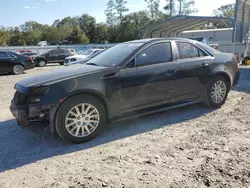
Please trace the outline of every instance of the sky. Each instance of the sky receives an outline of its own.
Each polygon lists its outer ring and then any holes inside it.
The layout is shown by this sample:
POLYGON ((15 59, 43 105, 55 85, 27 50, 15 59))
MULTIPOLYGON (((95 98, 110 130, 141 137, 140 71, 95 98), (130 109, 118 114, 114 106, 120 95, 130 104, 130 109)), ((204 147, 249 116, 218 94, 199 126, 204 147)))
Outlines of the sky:
MULTIPOLYGON (((56 19, 61 19, 68 16, 79 16, 83 14, 83 13, 87 13, 96 18, 97 22, 105 22, 106 18, 104 14, 108 0, 1 0, 0 15, 0 26, 12 26, 12 27, 21 25, 27 21, 36 21, 42 24, 47 24, 51 25, 56 19)), ((235 0, 195 0, 196 4, 195 7, 200 11, 195 15, 204 16, 212 16, 213 10, 216 9, 222 5, 231 3, 235 3, 235 0)), ((142 10, 146 10, 146 4, 144 0, 127 0, 127 6, 131 12, 142 10)), ((161 8, 164 6, 165 0, 160 0, 161 8)))

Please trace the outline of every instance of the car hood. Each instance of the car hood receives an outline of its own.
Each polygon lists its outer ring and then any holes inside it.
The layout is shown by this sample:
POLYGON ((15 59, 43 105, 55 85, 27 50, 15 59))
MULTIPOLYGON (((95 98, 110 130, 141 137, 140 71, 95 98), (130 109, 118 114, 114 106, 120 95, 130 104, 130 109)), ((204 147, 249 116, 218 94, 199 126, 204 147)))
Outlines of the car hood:
POLYGON ((85 74, 89 74, 95 72, 97 72, 104 69, 109 69, 106 67, 97 66, 87 65, 78 65, 70 67, 65 67, 58 70, 52 71, 38 75, 27 78, 18 82, 15 87, 17 88, 17 86, 31 87, 38 86, 48 85, 65 80, 72 78, 74 78, 85 74))
POLYGON ((77 58, 82 58, 83 59, 88 57, 85 55, 76 55, 72 56, 66 57, 66 59, 77 58))

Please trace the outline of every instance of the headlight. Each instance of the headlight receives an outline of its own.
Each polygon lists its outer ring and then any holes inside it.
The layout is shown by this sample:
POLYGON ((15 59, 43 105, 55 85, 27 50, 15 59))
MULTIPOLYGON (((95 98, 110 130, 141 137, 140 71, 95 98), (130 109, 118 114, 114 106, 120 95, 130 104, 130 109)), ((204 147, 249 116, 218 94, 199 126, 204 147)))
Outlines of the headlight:
POLYGON ((36 96, 42 96, 46 94, 48 92, 49 88, 46 86, 42 86, 38 87, 32 88, 29 94, 29 96, 33 96, 31 97, 36 96))

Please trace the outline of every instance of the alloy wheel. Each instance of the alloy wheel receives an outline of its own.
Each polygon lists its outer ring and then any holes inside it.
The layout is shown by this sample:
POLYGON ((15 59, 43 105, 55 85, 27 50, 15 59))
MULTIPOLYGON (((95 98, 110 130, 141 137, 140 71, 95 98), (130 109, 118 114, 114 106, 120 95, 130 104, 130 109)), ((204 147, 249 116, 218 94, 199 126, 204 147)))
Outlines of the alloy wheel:
POLYGON ((215 82, 212 88, 211 93, 211 98, 214 103, 218 104, 222 102, 225 98, 227 93, 227 89, 226 85, 223 81, 219 80, 215 82))
POLYGON ((75 137, 82 138, 87 136, 91 134, 95 131, 99 124, 100 120, 100 116, 98 111, 97 108, 90 104, 84 103, 74 106, 68 113, 67 113, 65 121, 65 125, 66 129, 71 135, 75 137))
POLYGON ((24 70, 24 67, 20 65, 15 65, 13 68, 14 75, 15 74, 22 74, 24 70))

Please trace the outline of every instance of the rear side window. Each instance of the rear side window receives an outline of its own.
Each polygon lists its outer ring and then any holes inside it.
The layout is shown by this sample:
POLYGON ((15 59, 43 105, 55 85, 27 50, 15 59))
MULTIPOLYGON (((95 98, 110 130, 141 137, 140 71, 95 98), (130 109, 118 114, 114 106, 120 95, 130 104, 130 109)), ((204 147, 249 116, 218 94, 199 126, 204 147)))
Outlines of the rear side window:
POLYGON ((0 58, 8 57, 12 57, 6 52, 0 52, 0 58))
POLYGON ((199 52, 198 48, 197 48, 191 44, 189 43, 179 43, 178 41, 177 46, 179 53, 180 59, 192 58, 199 57, 199 52))
POLYGON ((52 50, 48 53, 53 54, 55 54, 59 52, 56 50, 52 50))
POLYGON ((136 67, 149 65, 155 64, 168 62, 172 61, 172 53, 171 44, 169 43, 158 43, 160 44, 155 44, 149 47, 139 54, 136 59, 136 67))

